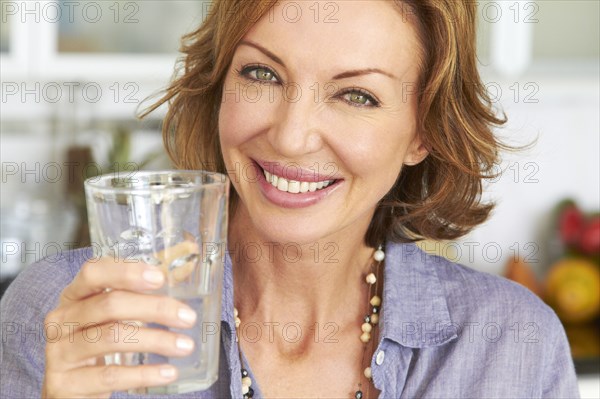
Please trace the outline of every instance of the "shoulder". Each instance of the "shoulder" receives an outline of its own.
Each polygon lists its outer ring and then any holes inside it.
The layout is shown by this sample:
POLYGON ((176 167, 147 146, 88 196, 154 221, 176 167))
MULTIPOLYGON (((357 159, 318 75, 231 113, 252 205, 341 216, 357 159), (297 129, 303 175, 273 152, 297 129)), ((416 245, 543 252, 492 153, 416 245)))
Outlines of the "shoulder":
POLYGON ((2 308, 5 319, 9 316, 22 319, 28 314, 33 318, 35 313, 45 313, 55 307, 60 293, 73 279, 83 264, 92 257, 91 247, 64 252, 42 259, 26 267, 8 288, 2 299, 2 308))
POLYGON ((541 328, 563 327, 555 313, 541 298, 525 287, 504 277, 476 270, 444 259, 440 261, 435 269, 439 277, 450 312, 458 319, 463 319, 477 315, 484 320, 493 320, 497 318, 497 322, 512 325, 516 323, 531 325, 535 325, 541 328))
POLYGON ((413 244, 396 244, 397 248, 393 255, 404 257, 400 261, 405 267, 419 269, 418 273, 432 276, 431 280, 439 284, 439 294, 445 301, 452 320, 458 322, 479 317, 485 319, 498 319, 507 322, 507 318, 519 319, 521 321, 529 320, 533 322, 537 321, 553 324, 560 323, 553 310, 543 302, 540 298, 525 287, 503 277, 476 270, 454 262, 442 257, 426 253, 413 244))
POLYGON ((3 382, 0 394, 4 397, 38 397, 44 371, 45 357, 45 344, 49 334, 62 333, 62 327, 53 325, 54 329, 44 324, 46 314, 56 307, 60 293, 71 282, 83 263, 92 256, 89 248, 61 253, 55 256, 45 258, 25 268, 8 288, 0 301, 0 313, 2 317, 0 352, 0 377, 3 382))
POLYGON ((413 244, 394 244, 389 252, 392 269, 393 286, 402 289, 402 293, 394 297, 396 306, 407 311, 390 311, 413 328, 408 333, 398 334, 398 342, 410 347, 419 349, 415 366, 422 374, 432 373, 440 378, 429 381, 430 397, 453 391, 456 397, 469 396, 538 397, 577 397, 576 379, 569 347, 562 324, 552 309, 530 290, 505 278, 472 269, 443 258, 425 253, 413 244), (468 389, 463 386, 449 387, 449 380, 473 380, 468 389))
POLYGON ((503 277, 475 270, 441 257, 428 254, 422 251, 414 244, 394 244, 388 247, 389 263, 386 267, 386 275, 391 277, 388 282, 398 294, 387 295, 396 309, 388 309, 388 314, 393 315, 395 329, 402 329, 405 324, 411 328, 408 334, 402 330, 402 342, 413 347, 433 346, 453 341, 455 348, 478 348, 485 352, 492 343, 496 349, 503 347, 504 354, 523 356, 526 351, 529 356, 542 360, 546 352, 558 344, 568 348, 563 326, 553 310, 528 289, 503 277))

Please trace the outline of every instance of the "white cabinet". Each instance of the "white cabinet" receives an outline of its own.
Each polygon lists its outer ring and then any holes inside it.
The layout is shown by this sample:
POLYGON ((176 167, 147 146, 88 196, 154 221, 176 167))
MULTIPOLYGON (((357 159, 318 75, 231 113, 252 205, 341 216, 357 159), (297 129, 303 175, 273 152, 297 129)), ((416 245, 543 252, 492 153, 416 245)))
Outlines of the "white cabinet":
POLYGON ((18 120, 36 118, 47 118, 61 113, 60 109, 76 108, 97 117, 116 118, 132 118, 141 101, 165 86, 173 73, 182 35, 195 29, 211 9, 207 1, 119 1, 113 0, 91 1, 9 1, 1 0, 0 5, 2 24, 2 50, 0 54, 1 66, 3 119, 18 120))
POLYGON ((34 78, 91 80, 106 77, 130 77, 147 80, 170 77, 180 38, 183 34, 195 29, 210 9, 206 1, 115 1, 111 0, 95 1, 71 1, 67 0, 18 2, 2 0, 1 4, 3 32, 2 49, 2 61, 25 58, 24 64, 19 64, 20 70, 3 71, 3 75, 25 74, 34 78), (8 40, 4 38, 8 32, 8 40))

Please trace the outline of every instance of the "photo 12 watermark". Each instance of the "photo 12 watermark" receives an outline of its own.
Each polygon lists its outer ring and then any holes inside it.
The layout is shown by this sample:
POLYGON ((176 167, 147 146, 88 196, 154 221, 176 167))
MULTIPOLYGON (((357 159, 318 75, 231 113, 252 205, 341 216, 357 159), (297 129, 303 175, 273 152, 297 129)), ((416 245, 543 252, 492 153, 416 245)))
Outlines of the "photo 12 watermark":
MULTIPOLYGON (((468 321, 460 323, 436 323, 432 325, 422 322, 402 322, 397 332, 405 342, 437 344, 457 339, 468 345, 480 341, 490 344, 505 340, 518 344, 538 344, 541 340, 541 331, 538 322, 523 320, 488 320, 486 321, 468 321)), ((140 322, 128 321, 116 321, 107 323, 89 322, 84 323, 68 321, 47 321, 40 323, 26 323, 7 321, 1 322, 2 344, 17 341, 21 344, 38 342, 55 343, 61 341, 72 343, 78 340, 93 344, 101 341, 111 343, 140 344, 139 329, 144 325, 140 322)), ((288 321, 241 322, 237 331, 231 331, 231 339, 239 338, 250 344, 260 342, 270 343, 281 342, 292 344, 308 340, 315 343, 330 344, 341 344, 340 334, 341 326, 338 322, 331 321, 322 323, 316 322, 307 324, 292 320, 288 321)), ((201 334, 200 341, 204 343, 212 336, 221 335, 221 324, 213 322, 202 322, 198 330, 201 334)))
POLYGON ((96 104, 103 100, 117 104, 139 104, 142 100, 139 94, 141 86, 136 82, 129 81, 123 82, 117 81, 109 82, 45 81, 32 82, 28 81, 2 81, 0 88, 0 97, 3 104, 10 102, 45 104, 67 103, 72 104, 79 103, 96 104))
POLYGON ((93 24, 109 22, 116 24, 134 24, 139 22, 140 7, 145 2, 135 1, 19 1, 1 1, 0 5, 2 23, 7 23, 11 17, 22 23, 82 23, 93 24))
MULTIPOLYGON (((16 262, 27 264, 44 261, 48 264, 55 264, 61 262, 75 263, 77 264, 102 262, 129 263, 138 263, 143 262, 152 264, 156 263, 155 256, 134 239, 128 240, 126 236, 122 241, 117 241, 110 244, 93 242, 84 250, 74 251, 80 247, 78 242, 58 242, 54 241, 46 242, 3 239, 1 243, 0 252, 3 263, 16 262)), ((203 242, 199 248, 198 261, 214 260, 214 256, 221 256, 223 261, 227 256, 234 262, 242 262, 246 264, 254 264, 264 262, 271 263, 279 259, 288 263, 308 262, 316 264, 336 264, 341 261, 338 257, 339 245, 335 242, 315 242, 307 244, 302 244, 295 242, 254 242, 250 241, 231 245, 213 242, 203 242)))

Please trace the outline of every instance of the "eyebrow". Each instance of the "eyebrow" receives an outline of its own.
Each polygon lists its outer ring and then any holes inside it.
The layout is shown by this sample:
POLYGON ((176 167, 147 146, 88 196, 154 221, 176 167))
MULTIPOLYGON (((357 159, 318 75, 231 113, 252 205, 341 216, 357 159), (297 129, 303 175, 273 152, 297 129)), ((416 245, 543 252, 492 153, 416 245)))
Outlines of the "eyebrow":
POLYGON ((260 51, 275 62, 279 64, 285 68, 286 67, 283 61, 273 53, 267 49, 260 45, 249 41, 244 40, 239 43, 241 45, 246 45, 254 48, 260 51))
POLYGON ((393 79, 399 79, 392 74, 377 68, 367 68, 365 69, 351 70, 338 74, 333 77, 333 80, 338 80, 352 77, 377 73, 387 76, 393 79))
MULTIPOLYGON (((392 74, 382 70, 378 68, 365 68, 363 69, 351 70, 340 73, 334 76, 332 80, 339 80, 358 76, 372 74, 376 73, 384 75, 389 77, 393 79, 399 79, 392 74)), ((283 61, 273 53, 264 47, 256 43, 244 40, 239 43, 239 45, 246 45, 254 48, 258 50, 275 62, 286 68, 286 67, 283 61)))

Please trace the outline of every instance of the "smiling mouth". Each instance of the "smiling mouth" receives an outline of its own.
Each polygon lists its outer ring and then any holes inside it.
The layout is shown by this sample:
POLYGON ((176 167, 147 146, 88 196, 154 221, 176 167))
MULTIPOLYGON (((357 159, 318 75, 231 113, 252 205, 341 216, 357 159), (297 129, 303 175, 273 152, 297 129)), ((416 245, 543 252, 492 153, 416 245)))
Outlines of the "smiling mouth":
POLYGON ((280 191, 294 194, 319 191, 335 183, 338 180, 327 180, 316 182, 311 182, 291 180, 272 174, 263 169, 263 171, 266 181, 276 188, 280 191))

